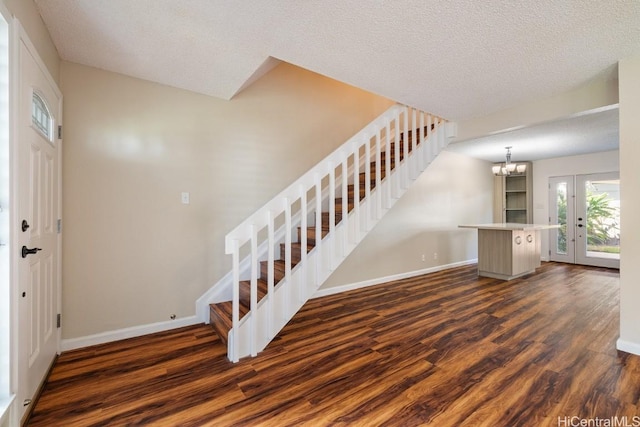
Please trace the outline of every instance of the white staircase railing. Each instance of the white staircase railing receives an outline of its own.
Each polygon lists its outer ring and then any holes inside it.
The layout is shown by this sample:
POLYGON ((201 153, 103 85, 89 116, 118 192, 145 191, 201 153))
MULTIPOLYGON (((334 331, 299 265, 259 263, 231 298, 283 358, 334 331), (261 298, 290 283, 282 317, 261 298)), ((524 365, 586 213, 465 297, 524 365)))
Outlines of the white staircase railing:
POLYGON ((230 232, 225 239, 225 253, 232 255, 233 283, 232 327, 228 337, 228 358, 235 362, 246 356, 256 356, 277 334, 382 217, 404 193, 410 185, 446 145, 445 120, 421 111, 400 105, 394 105, 230 232), (250 311, 240 320, 240 280, 250 280, 250 311), (276 284, 274 264, 280 243, 284 243, 284 278, 276 284), (267 267, 267 293, 258 304, 258 282, 264 260, 267 267), (292 267, 292 244, 297 239, 300 244, 300 261, 292 267), (250 257, 250 269, 241 272, 241 258, 250 257), (349 185, 353 185, 353 209, 349 212, 349 185), (328 212, 329 224, 323 235, 323 212, 328 212), (277 231, 284 229, 284 242, 275 240, 277 231), (341 212, 341 221, 336 225, 336 212, 341 212), (316 243, 309 253, 309 242, 312 238, 316 243), (267 245, 266 256, 258 249, 267 245), (404 144, 392 143, 402 139, 404 144), (308 224, 315 223, 308 231, 308 224))

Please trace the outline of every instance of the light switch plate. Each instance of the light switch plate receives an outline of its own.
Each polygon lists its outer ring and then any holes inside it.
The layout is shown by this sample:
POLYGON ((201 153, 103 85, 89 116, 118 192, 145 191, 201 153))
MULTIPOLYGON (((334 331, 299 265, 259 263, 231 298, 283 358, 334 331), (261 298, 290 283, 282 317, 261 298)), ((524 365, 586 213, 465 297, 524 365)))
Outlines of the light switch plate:
POLYGON ((188 192, 182 192, 181 195, 181 200, 182 204, 190 204, 190 193, 188 192))

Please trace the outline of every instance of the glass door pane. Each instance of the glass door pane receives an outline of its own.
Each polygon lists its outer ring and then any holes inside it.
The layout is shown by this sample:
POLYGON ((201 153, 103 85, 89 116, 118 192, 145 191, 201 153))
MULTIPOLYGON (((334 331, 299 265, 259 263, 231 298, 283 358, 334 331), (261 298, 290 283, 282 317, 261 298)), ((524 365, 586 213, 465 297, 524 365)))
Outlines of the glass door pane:
POLYGON ((614 173, 601 174, 580 175, 576 177, 578 186, 577 199, 577 221, 576 262, 583 264, 619 268, 620 250, 620 204, 619 173, 614 173))
POLYGON ((557 223, 562 227, 557 231, 557 236, 555 240, 556 249, 556 253, 566 255, 567 253, 567 182, 561 182, 556 185, 556 204, 555 208, 557 217, 557 223))
POLYGON ((565 176, 563 177, 552 177, 549 181, 549 200, 550 224, 557 224, 562 227, 558 229, 551 229, 549 233, 550 237, 550 252, 549 256, 550 260, 555 261, 573 263, 575 262, 574 249, 574 244, 575 240, 574 235, 574 176, 565 176))

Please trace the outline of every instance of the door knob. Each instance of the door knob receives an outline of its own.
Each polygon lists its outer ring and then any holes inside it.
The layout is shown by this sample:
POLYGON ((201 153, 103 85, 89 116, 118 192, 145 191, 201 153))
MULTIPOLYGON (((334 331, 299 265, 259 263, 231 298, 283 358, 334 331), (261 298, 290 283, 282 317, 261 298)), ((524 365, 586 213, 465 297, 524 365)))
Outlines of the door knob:
POLYGON ((30 249, 25 246, 22 246, 21 254, 22 258, 26 258, 28 255, 32 254, 36 254, 37 252, 43 250, 40 248, 34 248, 30 249))

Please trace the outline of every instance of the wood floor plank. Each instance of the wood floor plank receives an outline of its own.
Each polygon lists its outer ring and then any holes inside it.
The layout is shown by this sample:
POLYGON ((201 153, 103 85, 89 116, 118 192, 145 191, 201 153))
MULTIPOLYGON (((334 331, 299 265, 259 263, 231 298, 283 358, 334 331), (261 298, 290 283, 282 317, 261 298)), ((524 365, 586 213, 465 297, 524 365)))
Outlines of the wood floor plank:
POLYGON ((139 425, 176 426, 381 426, 431 425, 438 426, 558 426, 558 417, 602 418, 640 415, 640 357, 616 351, 615 342, 619 333, 619 274, 613 270, 545 262, 538 272, 509 282, 478 277, 475 266, 467 266, 310 300, 258 357, 233 364, 226 359, 226 348, 209 326, 199 325, 64 353, 58 358, 29 421, 30 426, 102 426, 139 425))

